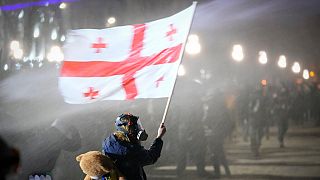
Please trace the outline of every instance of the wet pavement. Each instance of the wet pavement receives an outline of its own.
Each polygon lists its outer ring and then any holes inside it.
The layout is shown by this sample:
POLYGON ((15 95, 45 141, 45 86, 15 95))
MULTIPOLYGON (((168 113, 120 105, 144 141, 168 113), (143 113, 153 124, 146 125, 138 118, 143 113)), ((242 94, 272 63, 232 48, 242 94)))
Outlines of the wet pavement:
MULTIPOLYGON (((310 128, 290 128, 285 139, 285 147, 280 149, 277 139, 277 130, 272 127, 269 138, 264 137, 262 143, 260 157, 255 157, 250 153, 249 142, 245 142, 239 134, 235 132, 234 139, 227 141, 226 146, 225 146, 229 162, 232 175, 229 177, 224 176, 224 172, 222 167, 222 175, 221 179, 300 179, 320 179, 320 128, 308 127, 310 128)), ((191 163, 189 163, 183 176, 177 177, 175 173, 176 166, 174 164, 170 165, 160 165, 147 169, 148 180, 173 179, 218 179, 211 175, 213 172, 213 167, 207 163, 206 169, 209 175, 206 177, 198 177, 196 171, 196 167, 191 163)))

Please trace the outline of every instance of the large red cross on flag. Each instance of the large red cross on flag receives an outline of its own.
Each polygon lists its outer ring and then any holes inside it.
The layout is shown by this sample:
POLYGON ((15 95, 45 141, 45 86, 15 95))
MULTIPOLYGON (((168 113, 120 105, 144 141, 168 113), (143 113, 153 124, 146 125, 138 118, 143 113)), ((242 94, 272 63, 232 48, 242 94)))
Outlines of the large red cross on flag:
POLYGON ((104 29, 88 29, 72 30, 68 32, 66 44, 64 46, 64 60, 59 79, 59 87, 66 103, 76 104, 80 104, 93 102, 101 100, 123 100, 141 98, 155 98, 168 97, 173 88, 176 76, 181 60, 183 49, 187 38, 195 8, 195 3, 192 6, 172 16, 162 19, 142 24, 123 26, 104 29))

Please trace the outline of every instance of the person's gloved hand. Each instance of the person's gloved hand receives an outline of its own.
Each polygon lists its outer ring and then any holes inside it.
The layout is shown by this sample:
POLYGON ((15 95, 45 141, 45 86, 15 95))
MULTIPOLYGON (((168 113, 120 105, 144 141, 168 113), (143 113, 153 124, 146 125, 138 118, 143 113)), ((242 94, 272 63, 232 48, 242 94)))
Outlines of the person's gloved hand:
POLYGON ((157 138, 162 138, 163 136, 166 132, 166 128, 164 124, 165 123, 161 123, 159 129, 158 128, 158 133, 157 138))

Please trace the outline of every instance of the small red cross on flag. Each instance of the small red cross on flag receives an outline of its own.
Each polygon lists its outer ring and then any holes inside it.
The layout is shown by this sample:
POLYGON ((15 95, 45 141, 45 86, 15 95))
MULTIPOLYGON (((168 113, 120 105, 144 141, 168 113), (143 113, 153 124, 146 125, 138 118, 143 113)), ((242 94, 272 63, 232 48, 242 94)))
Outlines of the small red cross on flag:
POLYGON ((131 25, 98 30, 96 29, 85 29, 73 30, 66 36, 73 41, 68 41, 64 46, 64 55, 65 59, 62 66, 59 81, 60 90, 64 98, 67 103, 76 104, 88 103, 100 100, 124 100, 142 98, 158 98, 167 97, 171 94, 177 74, 183 52, 183 48, 187 38, 195 8, 195 3, 192 6, 170 17, 142 24, 131 25), (89 90, 83 93, 83 89, 89 90), (96 51, 91 51, 93 47, 96 51))
POLYGON ((91 100, 96 98, 97 95, 98 97, 99 91, 94 91, 94 88, 93 87, 89 87, 89 91, 82 94, 84 94, 84 97, 89 97, 90 99, 91 100))
POLYGON ((169 37, 169 41, 173 41, 173 35, 177 33, 176 27, 175 29, 173 25, 174 24, 170 24, 170 31, 166 33, 166 36, 169 37))
POLYGON ((98 42, 97 43, 93 43, 91 47, 96 49, 96 53, 100 53, 102 48, 106 48, 107 46, 107 44, 105 43, 103 43, 103 38, 102 37, 98 37, 98 42))
POLYGON ((163 81, 164 79, 164 77, 163 76, 159 78, 156 82, 156 87, 159 87, 160 81, 163 81))

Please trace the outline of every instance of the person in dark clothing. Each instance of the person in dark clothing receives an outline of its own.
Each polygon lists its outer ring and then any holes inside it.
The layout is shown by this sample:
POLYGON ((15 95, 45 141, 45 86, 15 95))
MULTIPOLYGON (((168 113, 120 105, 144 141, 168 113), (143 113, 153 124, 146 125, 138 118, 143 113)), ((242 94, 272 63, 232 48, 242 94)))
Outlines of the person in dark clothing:
POLYGON ((268 108, 265 108, 266 104, 266 98, 263 94, 263 89, 257 87, 250 97, 249 110, 249 124, 250 144, 251 150, 255 158, 260 156, 260 149, 263 135, 264 135, 265 120, 266 114, 266 109, 268 108))
POLYGON ((145 149, 140 143, 140 141, 144 141, 147 139, 147 135, 140 122, 139 117, 135 116, 131 114, 122 114, 115 120, 116 131, 104 140, 102 146, 104 154, 109 156, 114 162, 119 171, 124 175, 127 180, 146 180, 147 178, 143 168, 144 166, 153 164, 157 161, 160 156, 163 144, 162 138, 166 131, 166 128, 162 122, 158 130, 158 134, 154 141, 149 149, 145 149))
POLYGON ((177 166, 176 171, 177 176, 181 179, 186 175, 186 166, 190 163, 194 163, 196 166, 196 172, 198 177, 206 177, 210 175, 205 169, 205 156, 207 152, 207 143, 205 135, 205 126, 203 121, 204 115, 204 108, 202 98, 204 92, 200 82, 196 80, 180 79, 183 81, 178 81, 177 86, 179 88, 183 88, 183 93, 177 94, 176 99, 173 110, 176 117, 177 126, 175 138, 177 138, 175 142, 176 149, 175 152, 175 157, 177 166), (183 105, 180 103, 183 102, 183 105), (187 84, 187 88, 185 88, 187 84))
POLYGON ((189 160, 195 163, 197 169, 196 172, 199 177, 204 177, 209 174, 205 171, 205 163, 206 145, 207 145, 205 137, 204 126, 202 120, 201 121, 202 115, 202 108, 201 104, 194 102, 194 104, 188 103, 183 107, 176 107, 176 113, 179 113, 177 121, 180 123, 177 130, 177 135, 178 141, 176 142, 177 148, 176 156, 177 162, 177 169, 176 167, 177 175, 180 177, 184 176, 185 170, 189 160))
POLYGON ((287 132, 289 125, 288 110, 289 108, 287 103, 285 102, 289 101, 287 99, 287 92, 285 88, 282 88, 280 94, 277 105, 277 118, 278 136, 278 140, 280 148, 283 148, 284 146, 284 141, 285 135, 287 132))
POLYGON ((16 148, 12 147, 10 147, 0 136, 0 163, 1 161, 0 168, 0 180, 5 180, 7 175, 10 174, 16 173, 18 168, 20 164, 20 154, 18 150, 16 148))
POLYGON ((214 172, 214 177, 219 178, 221 175, 220 167, 223 166, 226 175, 231 176, 229 165, 227 160, 224 148, 224 141, 226 137, 232 133, 232 122, 229 111, 226 105, 224 92, 219 92, 214 99, 210 100, 208 103, 209 106, 208 109, 207 121, 208 127, 211 131, 208 144, 212 154, 211 157, 211 161, 213 162, 214 172))

